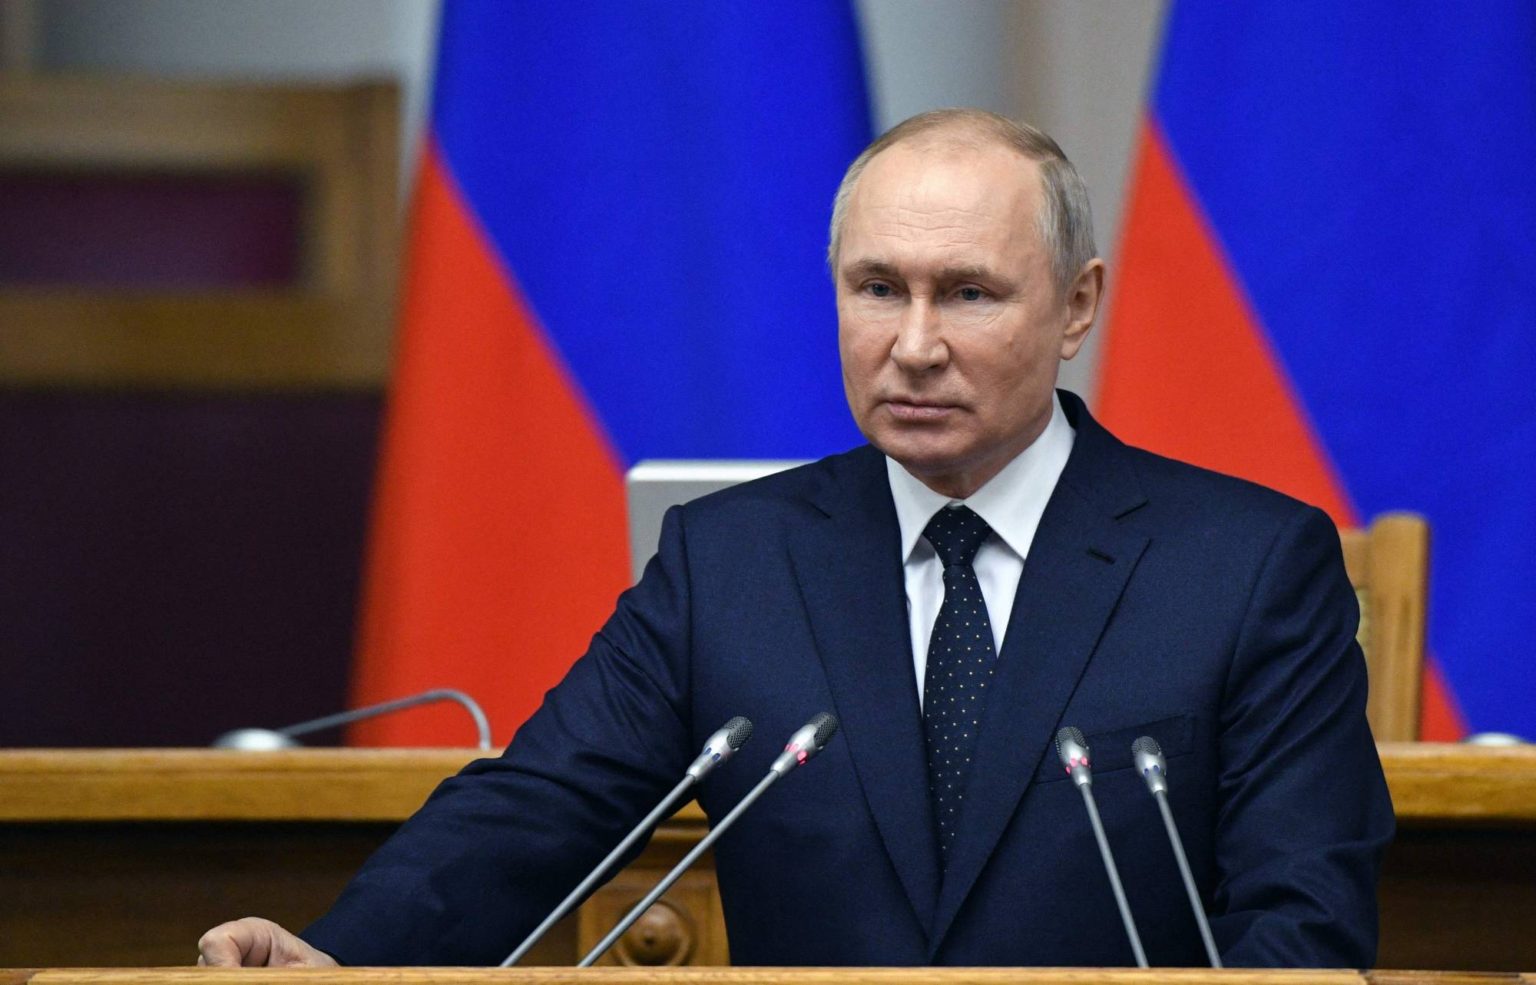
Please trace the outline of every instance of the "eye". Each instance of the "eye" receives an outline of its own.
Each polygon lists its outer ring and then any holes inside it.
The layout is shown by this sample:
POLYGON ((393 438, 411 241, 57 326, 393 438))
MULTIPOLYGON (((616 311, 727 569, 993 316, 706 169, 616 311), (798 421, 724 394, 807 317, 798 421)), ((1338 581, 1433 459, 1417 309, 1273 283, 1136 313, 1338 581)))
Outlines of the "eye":
POLYGON ((956 291, 956 295, 960 300, 968 302, 981 301, 985 296, 985 292, 980 288, 973 286, 965 286, 960 288, 956 291))
POLYGON ((865 290, 871 297, 880 298, 888 298, 893 296, 894 292, 891 286, 886 283, 877 281, 869 283, 865 286, 865 290))

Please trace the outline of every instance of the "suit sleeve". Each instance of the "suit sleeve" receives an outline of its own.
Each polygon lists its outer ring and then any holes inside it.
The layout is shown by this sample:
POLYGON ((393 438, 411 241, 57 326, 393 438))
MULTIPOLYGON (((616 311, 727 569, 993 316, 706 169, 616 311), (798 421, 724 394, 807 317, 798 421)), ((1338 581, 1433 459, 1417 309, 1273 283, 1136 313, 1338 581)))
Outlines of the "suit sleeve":
MULTIPOLYGON (((333 907, 300 935, 345 965, 485 965, 498 963, 678 780, 691 758, 688 705, 690 643, 687 568, 681 509, 672 509, 664 521, 660 549, 638 584, 622 595, 612 617, 499 758, 477 761, 439 786, 423 807, 365 864, 333 907)), ((508 675, 515 674, 516 654, 508 654, 508 675)))
POLYGON ((1212 928, 1226 963, 1236 966, 1369 968, 1374 964, 1377 944, 1377 881, 1382 855, 1394 832, 1394 817, 1379 759, 1365 718, 1366 666, 1355 637, 1359 606, 1344 571, 1336 528, 1324 514, 1310 508, 1282 526, 1256 580, 1227 683, 1220 730, 1216 857, 1219 873, 1212 928))

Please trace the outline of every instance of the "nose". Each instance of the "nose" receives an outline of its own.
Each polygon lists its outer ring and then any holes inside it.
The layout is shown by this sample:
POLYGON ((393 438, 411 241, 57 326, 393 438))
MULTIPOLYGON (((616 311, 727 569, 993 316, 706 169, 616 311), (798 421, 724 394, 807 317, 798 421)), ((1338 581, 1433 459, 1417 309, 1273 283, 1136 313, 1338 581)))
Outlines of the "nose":
POLYGON ((913 373, 921 373, 940 368, 947 363, 948 351, 943 336, 940 314, 936 305, 926 298, 914 297, 903 311, 891 352, 891 358, 903 370, 913 373))

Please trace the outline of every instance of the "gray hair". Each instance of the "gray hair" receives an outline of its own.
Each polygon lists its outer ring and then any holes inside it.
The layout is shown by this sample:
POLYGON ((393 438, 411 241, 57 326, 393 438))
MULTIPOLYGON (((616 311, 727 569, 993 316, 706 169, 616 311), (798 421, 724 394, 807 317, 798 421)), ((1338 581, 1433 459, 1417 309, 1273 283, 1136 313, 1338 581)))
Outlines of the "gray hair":
POLYGON ((895 144, 925 135, 972 142, 1001 144, 1040 165, 1044 195, 1037 221, 1038 232, 1051 257, 1053 279, 1058 292, 1065 293, 1083 266, 1096 257, 1090 204, 1085 183, 1054 139, 1039 129, 982 109, 952 108, 931 111, 906 119, 877 138, 849 166, 834 196, 827 259, 835 274, 842 230, 854 186, 872 158, 895 144))

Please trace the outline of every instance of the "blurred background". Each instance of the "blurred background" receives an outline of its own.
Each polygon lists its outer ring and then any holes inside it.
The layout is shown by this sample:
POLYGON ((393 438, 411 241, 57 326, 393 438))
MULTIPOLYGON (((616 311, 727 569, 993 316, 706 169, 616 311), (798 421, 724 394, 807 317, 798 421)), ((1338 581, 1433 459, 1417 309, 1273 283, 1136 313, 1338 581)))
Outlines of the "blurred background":
MULTIPOLYGON (((860 0, 855 4, 487 4, 393 0, 0 0, 0 674, 6 684, 0 746, 196 746, 240 725, 281 725, 436 685, 466 687, 486 704, 503 742, 594 631, 629 578, 621 475, 645 458, 812 458, 853 444, 836 376, 831 293, 821 260, 831 195, 842 169, 869 137, 911 114, 942 106, 976 105, 1034 123, 1056 136, 1088 181, 1111 307, 1062 380, 1128 439, 1286 488, 1352 527, 1393 508, 1428 514, 1434 532, 1424 737, 1493 730, 1536 734, 1530 660, 1536 410, 1533 406, 1531 192, 1508 167, 1534 139, 1531 13, 1489 4, 1471 29, 1452 13, 1393 29, 1385 6, 1272 4, 1222 16, 1219 5, 1029 0, 860 0), (1157 409, 1196 389, 1204 395, 1159 425, 1157 409), (1386 253, 1357 247, 1347 217, 1386 253), (1439 60, 1451 36, 1467 53, 1439 60)), ((468 723, 448 714, 354 735, 365 742, 470 744, 468 723)))
MULTIPOLYGON (((10 698, 0 719, 0 745, 201 745, 236 725, 280 725, 345 706, 397 286, 397 247, 431 95, 439 6, 425 0, 7 0, 0 7, 5 75, 0 164, 0 360, 0 655, 10 698)), ((1110 243, 1160 13, 1155 3, 1100 7, 875 0, 857 8, 868 57, 872 113, 881 127, 933 106, 974 104, 1030 119, 1053 130, 1083 162, 1097 195, 1101 240, 1110 243)))

